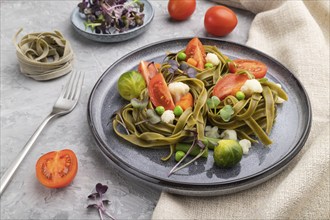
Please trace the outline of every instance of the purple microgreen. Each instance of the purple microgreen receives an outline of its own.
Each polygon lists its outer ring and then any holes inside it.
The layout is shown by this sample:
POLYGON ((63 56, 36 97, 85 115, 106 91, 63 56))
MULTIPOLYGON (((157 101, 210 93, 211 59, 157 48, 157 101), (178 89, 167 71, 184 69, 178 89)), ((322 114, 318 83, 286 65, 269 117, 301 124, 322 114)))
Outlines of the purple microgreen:
POLYGON ((185 62, 181 62, 179 66, 179 69, 183 71, 186 71, 189 67, 189 65, 185 62))
POLYGON ((195 69, 191 67, 190 67, 185 71, 184 72, 191 78, 196 78, 197 73, 196 69, 195 69))
POLYGON ((177 163, 170 171, 168 175, 169 176, 178 171, 186 167, 195 161, 202 156, 206 149, 207 150, 206 146, 202 141, 198 140, 198 134, 197 132, 193 130, 189 130, 193 135, 193 140, 192 144, 186 153, 181 159, 181 160, 177 162, 177 163), (195 145, 199 146, 200 148, 200 153, 197 155, 191 160, 185 164, 179 167, 179 166, 191 152, 195 145))
POLYGON ((99 193, 93 193, 89 195, 88 198, 93 199, 93 198, 97 198, 99 195, 99 193))
POLYGON ((96 33, 110 34, 118 32, 123 32, 137 27, 143 25, 144 21, 144 4, 138 0, 129 1, 125 0, 83 0, 78 4, 79 12, 85 15, 86 23, 85 21, 85 26, 89 28, 96 33))
POLYGON ((107 185, 103 185, 100 183, 99 182, 96 186, 96 191, 101 195, 105 193, 106 193, 107 189, 108 191, 108 186, 107 185))
POLYGON ((108 204, 111 202, 107 199, 102 199, 103 194, 104 194, 107 192, 108 188, 108 186, 100 183, 97 183, 95 187, 96 193, 93 193, 88 196, 89 199, 93 199, 96 203, 90 204, 86 207, 89 208, 95 208, 97 209, 101 220, 103 220, 103 214, 114 220, 116 219, 106 210, 104 204, 108 204))

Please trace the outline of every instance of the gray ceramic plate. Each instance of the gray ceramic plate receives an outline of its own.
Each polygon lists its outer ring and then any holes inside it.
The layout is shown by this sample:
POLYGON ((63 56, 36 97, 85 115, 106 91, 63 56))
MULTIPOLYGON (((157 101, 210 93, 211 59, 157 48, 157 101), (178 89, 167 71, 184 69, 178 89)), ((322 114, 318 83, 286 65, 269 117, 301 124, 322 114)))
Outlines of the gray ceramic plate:
POLYGON ((174 160, 163 162, 159 159, 168 154, 168 150, 150 149, 139 148, 116 136, 109 121, 112 114, 126 103, 117 92, 117 80, 122 73, 132 69, 136 69, 141 60, 154 61, 162 61, 166 52, 176 52, 185 47, 190 39, 176 39, 157 43, 144 47, 125 56, 108 68, 98 81, 91 93, 88 108, 88 118, 91 129, 100 149, 108 159, 129 176, 172 193, 196 196, 202 196, 226 194, 250 188, 265 181, 279 173, 297 154, 303 146, 309 134, 311 123, 311 106, 305 90, 297 78, 281 64, 270 57, 254 49, 239 44, 201 37, 203 44, 216 46, 226 55, 232 58, 254 59, 264 62, 269 68, 266 77, 275 82, 281 84, 283 88, 289 95, 289 101, 278 108, 278 115, 270 137, 274 143, 269 148, 257 144, 253 145, 248 155, 243 157, 240 164, 231 169, 221 169, 214 166, 212 152, 211 150, 208 159, 200 159, 194 164, 168 177, 169 170, 175 165, 174 160))
POLYGON ((84 24, 85 18, 83 14, 79 13, 79 8, 77 7, 74 9, 71 15, 71 22, 74 28, 79 34, 88 39, 99 42, 109 43, 125 41, 133 38, 145 32, 148 28, 150 24, 154 17, 154 10, 150 2, 146 0, 142 0, 140 1, 144 3, 144 14, 145 12, 144 24, 141 26, 121 33, 107 34, 98 34, 93 32, 89 29, 86 30, 84 24))

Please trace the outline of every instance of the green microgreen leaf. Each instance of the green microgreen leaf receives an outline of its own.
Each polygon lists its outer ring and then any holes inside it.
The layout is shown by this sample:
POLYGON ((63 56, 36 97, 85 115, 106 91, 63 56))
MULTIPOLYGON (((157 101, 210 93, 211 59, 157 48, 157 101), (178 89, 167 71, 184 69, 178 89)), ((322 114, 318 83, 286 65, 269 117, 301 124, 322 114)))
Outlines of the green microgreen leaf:
POLYGON ((146 113, 147 115, 148 121, 152 124, 156 124, 160 122, 161 120, 160 116, 153 110, 152 109, 148 109, 146 113))
POLYGON ((226 122, 227 122, 232 118, 230 117, 234 114, 234 110, 232 106, 230 105, 225 105, 220 111, 219 113, 221 118, 226 122))
POLYGON ((220 136, 220 134, 218 132, 218 127, 216 126, 212 127, 210 126, 206 126, 209 128, 205 128, 205 135, 206 137, 215 138, 219 138, 220 136))
POLYGON ((134 99, 130 99, 132 100, 130 101, 134 109, 135 108, 141 110, 143 110, 148 105, 148 101, 147 99, 141 100, 140 100, 136 98, 132 98, 134 99))
POLYGON ((215 109, 220 103, 220 99, 216 96, 212 96, 212 97, 207 99, 206 103, 209 108, 211 109, 215 109))

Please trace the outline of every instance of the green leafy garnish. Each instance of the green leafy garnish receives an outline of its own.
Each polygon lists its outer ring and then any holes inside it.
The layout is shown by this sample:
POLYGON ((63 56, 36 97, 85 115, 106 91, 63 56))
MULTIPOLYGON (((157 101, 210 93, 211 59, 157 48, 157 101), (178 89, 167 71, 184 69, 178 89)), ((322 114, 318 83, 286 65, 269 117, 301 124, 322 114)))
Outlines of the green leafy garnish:
POLYGON ((153 110, 152 109, 148 109, 146 113, 148 118, 148 121, 152 124, 156 124, 160 122, 161 120, 161 119, 157 113, 153 110))
POLYGON ((205 136, 208 137, 215 138, 219 138, 220 136, 220 134, 218 132, 218 127, 216 126, 212 127, 210 126, 206 126, 205 129, 205 136))
POLYGON ((217 96, 212 96, 212 97, 207 99, 206 103, 208 107, 209 108, 214 110, 215 113, 216 111, 216 109, 218 105, 219 105, 221 101, 220 100, 217 96))
POLYGON ((136 98, 132 98, 134 99, 130 99, 132 100, 130 101, 134 109, 135 108, 141 110, 143 110, 148 104, 148 99, 140 100, 136 98))
POLYGON ((234 113, 234 110, 232 106, 230 105, 225 105, 220 111, 219 113, 221 118, 226 122, 228 122, 231 118, 234 113))

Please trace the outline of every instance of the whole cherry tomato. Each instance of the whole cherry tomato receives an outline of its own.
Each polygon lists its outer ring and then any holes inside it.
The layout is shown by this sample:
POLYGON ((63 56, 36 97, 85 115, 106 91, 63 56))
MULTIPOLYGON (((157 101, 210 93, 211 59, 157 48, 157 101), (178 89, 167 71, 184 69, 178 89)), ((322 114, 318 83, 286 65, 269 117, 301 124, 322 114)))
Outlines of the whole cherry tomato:
POLYGON ((207 11, 204 18, 204 24, 206 31, 210 34, 217 36, 224 36, 228 34, 233 31, 236 26, 238 22, 236 14, 230 9, 224 6, 220 6, 219 5, 209 8, 207 11))
POLYGON ((188 19, 194 12, 196 8, 196 0, 169 0, 168 5, 168 11, 170 16, 175 20, 181 21, 184 20, 188 19))

